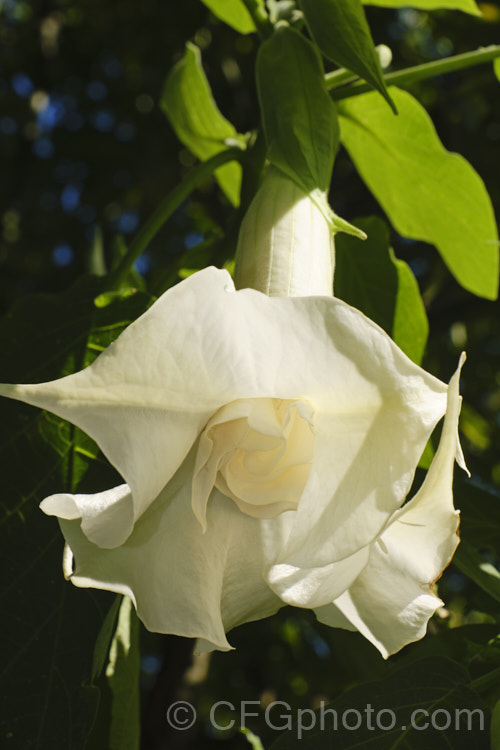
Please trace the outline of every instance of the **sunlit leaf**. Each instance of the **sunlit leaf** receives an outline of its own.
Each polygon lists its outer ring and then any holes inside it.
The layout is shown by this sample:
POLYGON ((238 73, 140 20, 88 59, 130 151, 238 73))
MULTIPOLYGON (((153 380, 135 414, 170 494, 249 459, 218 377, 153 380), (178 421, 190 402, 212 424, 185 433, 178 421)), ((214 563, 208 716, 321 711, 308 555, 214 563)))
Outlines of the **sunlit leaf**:
POLYGON ((360 76, 378 90, 387 101, 394 108, 386 87, 379 60, 365 15, 361 0, 300 0, 307 24, 315 41, 323 53, 340 66, 344 67, 360 76))
MULTIPOLYGON (((188 43, 183 57, 169 73, 161 96, 160 105, 170 122, 179 140, 197 156, 200 160, 204 161, 227 148, 227 144, 238 138, 237 130, 220 112, 212 95, 211 89, 202 67, 200 51, 195 45, 188 43)), ((241 181, 241 168, 239 164, 232 162, 221 167, 215 171, 215 176, 224 192, 233 205, 238 205, 241 181)))
POLYGON ((482 180, 469 163, 459 155, 448 152, 440 142, 430 118, 421 105, 409 93, 390 87, 399 113, 396 118, 375 93, 370 93, 340 103, 341 137, 360 174, 386 212, 396 230, 404 236, 434 244, 453 275, 469 291, 489 299, 495 299, 498 292, 498 236, 492 205, 482 180))
POLYGON ((233 28, 241 34, 247 34, 255 31, 255 25, 242 0, 201 0, 211 11, 219 19, 233 28))

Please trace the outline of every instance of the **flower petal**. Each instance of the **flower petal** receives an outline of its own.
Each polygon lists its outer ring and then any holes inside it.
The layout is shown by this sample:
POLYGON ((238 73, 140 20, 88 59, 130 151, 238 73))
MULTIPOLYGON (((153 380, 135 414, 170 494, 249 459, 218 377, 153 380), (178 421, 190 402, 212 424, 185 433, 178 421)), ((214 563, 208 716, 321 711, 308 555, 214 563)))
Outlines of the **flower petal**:
POLYGON ((236 291, 227 272, 210 268, 197 273, 167 292, 86 370, 51 383, 27 386, 0 386, 0 394, 49 409, 79 426, 94 438, 131 488, 137 520, 175 473, 210 417, 222 406, 238 399, 268 397, 309 401, 317 417, 314 464, 301 502, 287 552, 279 562, 306 567, 322 566, 349 556, 378 536, 385 515, 401 505, 412 478, 414 466, 436 421, 443 415, 446 386, 410 361, 383 331, 355 309, 331 297, 270 298, 253 290, 236 291), (315 530, 314 560, 306 560, 312 545, 303 543, 315 530), (345 535, 345 520, 354 531, 345 535))
POLYGON ((429 617, 442 605, 442 601, 432 594, 433 583, 450 561, 459 541, 457 533, 460 514, 453 508, 452 481, 455 458, 460 456, 457 428, 461 401, 458 390, 460 370, 464 360, 462 355, 459 367, 451 379, 448 391, 448 406, 439 446, 422 486, 413 499, 394 515, 379 541, 373 545, 368 565, 347 592, 334 601, 334 611, 328 606, 316 610, 318 619, 328 624, 338 610, 386 656, 424 635, 429 617))
POLYGON ((224 285, 230 280, 228 274, 210 269, 204 278, 189 279, 164 295, 143 315, 133 323, 85 370, 49 383, 21 386, 0 386, 0 394, 47 409, 77 425, 92 437, 131 487, 134 504, 134 518, 138 518, 170 479, 184 459, 201 429, 213 412, 224 401, 219 391, 228 385, 223 372, 218 372, 217 387, 212 387, 214 373, 210 366, 212 354, 205 355, 205 332, 199 322, 206 313, 204 307, 217 306, 224 291, 224 285))
MULTIPOLYGON (((214 490, 208 509, 208 531, 204 534, 191 509, 190 496, 190 479, 193 469, 194 456, 192 452, 172 481, 136 524, 133 532, 125 543, 114 549, 103 549, 92 544, 82 532, 79 521, 60 519, 62 531, 74 555, 75 567, 71 580, 76 586, 98 588, 126 594, 134 601, 139 616, 149 630, 205 639, 221 650, 231 649, 224 633, 240 623, 269 616, 278 610, 282 603, 266 584, 262 575, 266 562, 259 521, 240 512, 231 500, 214 490)), ((56 508, 50 503, 43 506, 45 512, 52 513, 56 508)))
POLYGON ((81 519, 81 528, 83 532, 92 543, 105 548, 113 548, 124 542, 131 533, 134 522, 132 496, 128 485, 124 484, 109 490, 91 495, 62 493, 49 496, 42 501, 40 508, 48 515, 54 515, 61 519, 72 520, 81 519))
POLYGON ((192 503, 193 511, 204 529, 206 528, 206 508, 210 494, 214 486, 234 501, 241 511, 256 518, 272 518, 287 510, 296 509, 309 475, 314 447, 312 407, 305 402, 294 402, 268 398, 252 398, 229 403, 216 413, 208 422, 199 439, 192 486, 192 503))
MULTIPOLYGON (((444 400, 441 394, 429 394, 424 383, 420 383, 422 403, 414 402, 414 394, 406 405, 403 399, 411 393, 411 385, 401 393, 395 392, 393 398, 381 399, 380 405, 368 405, 332 415, 318 411, 315 426, 315 446, 313 462, 308 481, 297 511, 297 518, 286 544, 281 551, 278 562, 306 568, 324 566, 347 558, 373 542, 386 525, 388 519, 402 504, 411 486, 416 466, 433 429, 444 410, 444 400)), ((402 373, 400 382, 405 383, 405 377, 402 373)))
POLYGON ((285 564, 278 564, 271 567, 266 577, 271 587, 280 597, 285 602, 293 606, 308 608, 317 608, 335 599, 351 585, 359 575, 368 562, 369 556, 369 548, 365 547, 346 559, 322 567, 310 568, 303 568, 285 564))
POLYGON ((317 297, 268 301, 289 303, 289 328, 298 333, 296 340, 290 335, 290 359, 301 364, 299 368, 280 372, 283 382, 288 383, 299 371, 303 378, 304 397, 311 402, 315 411, 315 441, 313 466, 286 543, 275 562, 304 568, 321 567, 345 559, 372 542, 384 528, 388 516, 402 505, 411 485, 417 463, 436 424, 445 412, 447 386, 417 366, 403 354, 386 333, 357 310, 337 300, 317 297), (303 355, 306 345, 306 335, 299 332, 308 320, 310 324, 307 360, 303 355))

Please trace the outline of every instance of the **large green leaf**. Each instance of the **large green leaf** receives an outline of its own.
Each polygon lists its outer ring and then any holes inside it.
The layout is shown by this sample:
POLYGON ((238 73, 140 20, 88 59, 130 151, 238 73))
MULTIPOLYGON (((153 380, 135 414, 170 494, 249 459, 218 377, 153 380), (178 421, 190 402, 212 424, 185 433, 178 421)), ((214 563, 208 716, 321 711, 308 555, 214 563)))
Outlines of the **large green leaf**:
POLYGON ((258 91, 265 133, 269 149, 268 156, 271 162, 310 192, 318 188, 323 191, 328 191, 338 139, 338 127, 335 107, 326 90, 323 68, 315 47, 296 30, 284 24, 278 26, 272 36, 262 44, 258 54, 256 71, 258 91))
POLYGON ((390 246, 389 229, 383 220, 377 217, 355 219, 354 224, 367 234, 368 240, 361 241, 344 233, 336 236, 335 295, 359 309, 386 330, 405 353, 417 363, 421 362, 428 335, 428 321, 416 279, 408 265, 403 261, 396 258, 390 246))
POLYGON ((376 94, 370 93, 343 102, 339 105, 342 140, 362 177, 386 212, 396 230, 404 236, 428 242, 436 246, 451 272, 464 287, 474 293, 494 300, 498 292, 498 235, 492 205, 482 180, 469 163, 459 155, 448 152, 439 140, 431 120, 422 106, 406 92, 391 87, 391 91, 400 115, 395 118, 376 94))
POLYGON ((364 4, 371 5, 394 8, 404 7, 408 6, 424 10, 443 9, 447 9, 460 10, 475 15, 481 15, 475 0, 363 0, 364 4))
POLYGON ((302 717, 303 727, 300 739, 298 723, 291 731, 285 733, 272 745, 270 750, 356 750, 376 748, 376 750, 454 750, 489 750, 488 711, 478 695, 467 686, 470 679, 466 669, 449 659, 434 657, 395 669, 381 680, 357 686, 333 701, 324 709, 323 723, 321 727, 321 709, 315 712, 316 724, 313 729, 306 729, 312 722, 311 713, 302 717), (444 731, 434 727, 432 722, 442 728, 449 718, 450 726, 444 731), (338 723, 335 729, 335 714, 338 723), (468 729, 468 720, 472 728, 468 729))
POLYGON ((255 26, 251 17, 245 5, 242 0, 201 0, 211 11, 216 17, 233 28, 241 34, 247 34, 255 31, 255 26))
MULTIPOLYGON (((53 492, 68 491, 95 492, 123 481, 101 456, 94 443, 76 428, 52 415, 8 399, 0 399, 2 486, 0 521, 2 540, 0 555, 2 616, 0 626, 1 658, 1 681, 10 688, 1 692, 0 735, 13 750, 32 750, 46 748, 81 748, 94 718, 98 692, 82 686, 91 680, 92 649, 103 619, 113 600, 113 595, 98 591, 77 589, 62 578, 63 539, 56 522, 37 509, 39 501, 53 492)), ((83 280, 62 295, 33 296, 21 302, 0 323, 0 351, 7 353, 0 365, 0 379, 5 382, 36 382, 59 377, 84 367, 123 330, 124 326, 145 310, 150 300, 145 294, 131 290, 111 296, 100 295, 104 281, 92 278, 83 280)))
MULTIPOLYGON (((234 127, 220 112, 212 95, 211 89, 202 67, 200 51, 194 44, 187 43, 184 56, 174 67, 167 77, 160 101, 160 105, 170 122, 179 140, 197 156, 200 160, 204 161, 227 148, 227 142, 239 137, 234 127)), ((215 171, 215 176, 224 192, 233 205, 238 205, 241 185, 241 166, 235 162, 224 165, 215 171)))
POLYGON ((300 0, 307 24, 318 46, 326 56, 338 64, 357 74, 377 89, 393 109, 394 106, 388 93, 378 58, 365 15, 361 0, 300 0))

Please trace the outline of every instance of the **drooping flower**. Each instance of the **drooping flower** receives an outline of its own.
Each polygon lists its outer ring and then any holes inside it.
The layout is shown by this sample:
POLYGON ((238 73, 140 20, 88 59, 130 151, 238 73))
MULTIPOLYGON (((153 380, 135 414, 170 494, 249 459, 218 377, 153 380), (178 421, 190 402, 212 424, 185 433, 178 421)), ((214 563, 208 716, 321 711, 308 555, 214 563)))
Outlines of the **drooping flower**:
MULTIPOLYGON (((304 231, 305 216, 317 223, 325 220, 304 194, 295 196, 286 209, 276 201, 283 232, 265 232, 250 243, 271 258, 269 269, 280 295, 287 277, 297 296, 270 296, 252 288, 236 291, 228 272, 207 267, 167 292, 85 370, 46 384, 0 386, 0 394, 44 408, 78 425, 95 440, 126 483, 95 495, 55 494, 41 502, 44 513, 57 516, 74 560, 66 561, 66 574, 76 586, 101 588, 129 595, 149 630, 200 638, 203 648, 230 649, 225 633, 237 625, 270 615, 286 604, 314 609, 322 623, 359 630, 386 655, 423 635, 428 619, 442 603, 432 592, 432 584, 450 559, 457 544, 458 515, 453 508, 451 484, 455 456, 463 464, 456 431, 460 404, 457 370, 448 387, 408 359, 387 334, 358 311, 327 294, 334 274, 330 233, 304 231), (446 412, 439 448, 420 491, 405 504, 418 461, 433 429, 446 412), (304 283, 303 253, 311 249, 311 236, 326 270, 304 283), (277 274, 271 256, 283 260, 277 274)), ((244 280, 245 233, 236 276, 241 287, 244 280)), ((280 226, 275 215, 267 229, 280 226)))

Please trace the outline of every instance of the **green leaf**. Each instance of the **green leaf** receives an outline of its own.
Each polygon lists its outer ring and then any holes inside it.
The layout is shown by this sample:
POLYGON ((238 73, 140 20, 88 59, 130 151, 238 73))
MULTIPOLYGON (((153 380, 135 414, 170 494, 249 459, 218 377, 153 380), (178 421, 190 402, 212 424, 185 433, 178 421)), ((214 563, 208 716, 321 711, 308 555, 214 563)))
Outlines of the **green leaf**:
POLYGON ((140 662, 139 639, 139 622, 133 604, 129 597, 123 597, 118 617, 117 628, 111 645, 109 662, 106 671, 106 675, 111 691, 114 695, 109 746, 110 750, 134 750, 139 747, 139 731, 140 727, 139 706, 139 684, 140 662))
POLYGON ((384 209, 397 231, 404 236, 434 244, 451 272, 461 285, 473 293, 494 300, 498 292, 498 234, 491 202, 481 178, 462 156, 448 152, 440 142, 429 116, 420 104, 407 92, 390 88, 400 116, 394 117, 377 95, 372 93, 344 101, 339 105, 342 140, 362 177, 384 209))
POLYGON ((428 321, 424 305, 416 279, 408 264, 402 260, 396 258, 391 248, 390 250, 391 261, 395 264, 398 278, 398 288, 394 318, 393 331, 393 339, 410 358, 417 363, 421 363, 425 349, 429 331, 428 321))
POLYGON ((201 0, 216 17, 237 31, 242 34, 248 34, 256 31, 255 25, 242 0, 201 0))
POLYGON ((106 652, 108 658, 105 672, 98 684, 101 694, 98 717, 86 745, 87 750, 138 750, 140 741, 140 712, 139 689, 140 658, 139 643, 139 622, 132 603, 128 597, 118 597, 119 609, 116 629, 106 652))
MULTIPOLYGON (((170 122, 179 140, 197 156, 200 160, 204 161, 227 148, 228 143, 242 138, 237 133, 234 127, 220 112, 212 95, 211 89, 202 67, 200 51, 195 45, 187 42, 185 55, 174 67, 167 77, 160 101, 160 105, 170 122)), ((241 183, 241 166, 235 162, 225 165, 216 170, 215 174, 220 186, 233 205, 238 206, 241 183)))
POLYGON ((480 697, 466 685, 471 680, 466 670, 460 665, 446 658, 434 657, 394 669, 381 680, 360 685, 345 693, 322 709, 303 717, 303 725, 300 738, 298 725, 280 736, 269 750, 355 750, 369 749, 384 750, 450 750, 471 750, 489 750, 489 739, 487 731, 488 711, 480 697), (449 727, 444 731, 433 726, 432 719, 439 728, 449 720, 449 727), (315 727, 307 729, 312 723, 315 716, 315 727))
POLYGON ((256 71, 258 92, 265 133, 269 149, 268 159, 310 193, 317 188, 326 192, 329 188, 334 157, 338 142, 338 127, 335 106, 327 93, 321 61, 314 46, 297 31, 285 24, 280 23, 271 37, 262 44, 258 54, 256 71))
POLYGON ((387 90, 379 60, 365 15, 361 0, 300 0, 307 24, 314 39, 321 50, 329 59, 355 73, 372 85, 387 101, 394 111, 396 110, 387 90))
POLYGON ((367 234, 368 239, 362 242, 347 235, 337 235, 336 243, 335 295, 359 309, 389 333, 404 352, 417 363, 421 362, 428 335, 428 321, 416 279, 408 265, 403 261, 396 258, 390 246, 389 229, 383 220, 377 217, 355 219, 354 224, 367 234))
POLYGON ((481 15, 475 0, 363 0, 364 4, 392 8, 408 7, 407 6, 424 10, 445 9, 459 10, 477 16, 481 15))
MULTIPOLYGON (((98 696, 98 690, 83 687, 91 679, 93 651, 97 635, 114 597, 106 592, 78 589, 64 579, 62 572, 63 539, 57 524, 39 510, 38 504, 46 496, 55 492, 95 492, 120 483, 121 479, 104 459, 93 442, 76 428, 52 415, 8 399, 0 399, 2 490, 0 502, 0 563, 2 616, 0 626, 0 671, 2 683, 10 687, 2 693, 0 712, 0 734, 13 750, 33 748, 81 748, 93 722, 98 696)), ((62 295, 36 295, 22 300, 0 323, 0 348, 10 356, 1 358, 0 379, 6 382, 36 382, 61 377, 86 365, 150 304, 150 297, 138 292, 119 296, 107 306, 98 308, 93 301, 105 288, 103 279, 85 278, 62 295)))
POLYGON ((462 540, 454 556, 453 561, 454 565, 497 601, 500 601, 500 572, 477 551, 469 542, 462 540))

